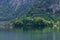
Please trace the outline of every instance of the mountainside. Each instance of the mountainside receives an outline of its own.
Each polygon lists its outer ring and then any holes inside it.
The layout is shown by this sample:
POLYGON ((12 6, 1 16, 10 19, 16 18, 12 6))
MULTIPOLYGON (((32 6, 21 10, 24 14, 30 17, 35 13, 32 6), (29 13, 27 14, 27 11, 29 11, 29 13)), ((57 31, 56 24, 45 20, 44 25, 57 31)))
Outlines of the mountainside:
POLYGON ((28 15, 26 16, 36 17, 40 17, 44 18, 48 20, 52 20, 57 21, 55 20, 60 20, 59 18, 60 16, 60 1, 58 0, 37 0, 33 5, 28 11, 26 14, 28 15))
POLYGON ((0 0, 0 20, 10 20, 17 17, 17 16, 21 16, 21 14, 25 11, 31 6, 34 1, 32 0, 0 0))
POLYGON ((27 16, 31 16, 35 17, 39 16, 50 20, 51 19, 55 20, 54 19, 54 18, 57 19, 55 18, 59 19, 60 15, 60 0, 0 0, 0 20, 9 20, 13 19, 17 17, 21 17, 22 15, 27 14, 27 16), (54 16, 54 17, 53 18, 53 16, 54 16))

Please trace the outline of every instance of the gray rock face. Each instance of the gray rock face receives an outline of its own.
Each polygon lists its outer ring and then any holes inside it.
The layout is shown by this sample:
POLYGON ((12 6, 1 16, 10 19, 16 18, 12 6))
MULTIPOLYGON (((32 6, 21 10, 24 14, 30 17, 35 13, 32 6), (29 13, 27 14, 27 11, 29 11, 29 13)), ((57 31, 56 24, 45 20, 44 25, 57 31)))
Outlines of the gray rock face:
MULTIPOLYGON (((38 3, 37 5, 40 6, 39 8, 46 9, 49 7, 49 8, 53 8, 58 10, 60 10, 60 0, 0 0, 0 20, 10 20, 17 17, 18 16, 19 18, 21 15, 23 15, 24 12, 27 11, 29 8, 36 1, 38 3), (38 2, 37 1, 38 1, 38 2), (39 3, 40 2, 40 3, 39 3)), ((49 12, 50 13, 50 11, 49 12)))
POLYGON ((0 0, 0 20, 9 20, 16 17, 18 14, 18 16, 22 14, 22 12, 26 11, 32 4, 34 1, 32 0, 0 0))

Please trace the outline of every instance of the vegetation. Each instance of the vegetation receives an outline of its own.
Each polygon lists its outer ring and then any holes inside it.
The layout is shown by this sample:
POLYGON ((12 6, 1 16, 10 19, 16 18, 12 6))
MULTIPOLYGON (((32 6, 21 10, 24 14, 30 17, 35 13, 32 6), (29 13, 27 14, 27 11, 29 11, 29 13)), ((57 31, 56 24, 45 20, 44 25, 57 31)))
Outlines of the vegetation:
POLYGON ((33 29, 34 30, 38 29, 38 30, 43 30, 44 28, 45 30, 49 28, 55 28, 53 26, 55 26, 55 25, 58 26, 57 28, 59 29, 60 28, 59 24, 60 24, 60 8, 59 8, 59 4, 58 3, 57 4, 55 2, 54 0, 53 1, 51 0, 51 1, 48 0, 48 1, 46 0, 45 2, 44 0, 36 0, 36 2, 32 4, 32 6, 26 12, 23 12, 23 17, 19 18, 20 16, 12 21, 13 22, 14 28, 19 28, 24 30, 32 30, 33 29), (54 3, 53 2, 54 2, 54 3), (56 4, 56 5, 55 4, 56 4), (55 7, 56 6, 56 7, 55 7), (58 7, 57 7, 58 6, 58 7))
MULTIPOLYGON (((53 3, 51 4, 51 2, 50 1, 45 1, 45 4, 44 1, 39 0, 35 2, 28 10, 29 11, 23 12, 23 17, 20 18, 18 17, 18 18, 16 18, 16 19, 12 20, 12 23, 13 23, 15 29, 22 29, 22 30, 43 30, 43 31, 50 31, 52 30, 55 29, 56 26, 56 29, 60 30, 60 9, 59 8, 57 9, 57 7, 56 7, 56 9, 55 9, 55 4, 53 4, 53 3), (53 6, 53 7, 50 7, 50 6, 53 6), (48 5, 47 4, 48 4, 48 5), (50 4, 51 4, 51 5, 50 4), (53 5, 52 5, 53 4, 53 5), (54 11, 53 11, 54 10, 54 11)), ((57 6, 58 4, 56 5, 57 6)))
POLYGON ((37 30, 41 30, 45 28, 52 28, 53 26, 53 22, 52 21, 48 21, 42 18, 38 17, 33 17, 35 18, 30 17, 27 17, 23 18, 19 18, 21 19, 17 18, 16 19, 12 21, 14 26, 14 28, 19 28, 25 30, 32 30, 33 29, 34 30, 39 29, 37 30))

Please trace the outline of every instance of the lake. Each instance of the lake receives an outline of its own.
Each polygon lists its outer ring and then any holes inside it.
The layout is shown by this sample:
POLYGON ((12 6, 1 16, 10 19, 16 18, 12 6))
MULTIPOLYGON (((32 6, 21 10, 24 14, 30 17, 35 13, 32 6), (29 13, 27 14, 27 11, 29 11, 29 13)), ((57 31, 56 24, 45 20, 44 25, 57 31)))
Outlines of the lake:
POLYGON ((39 32, 35 32, 31 31, 29 32, 25 32, 21 31, 23 32, 17 31, 4 31, 0 30, 0 40, 60 40, 60 33, 58 32, 56 32, 55 36, 53 32, 45 32, 47 33, 39 32))
MULTIPOLYGON (((52 32, 43 32, 45 33, 38 31, 40 32, 29 31, 31 32, 19 31, 13 31, 1 30, 1 28, 5 26, 2 25, 9 22, 4 21, 6 22, 0 22, 0 40, 60 40, 60 32, 54 31, 56 32, 50 31, 52 32)), ((48 30, 47 29, 47 31, 48 31, 48 30)))

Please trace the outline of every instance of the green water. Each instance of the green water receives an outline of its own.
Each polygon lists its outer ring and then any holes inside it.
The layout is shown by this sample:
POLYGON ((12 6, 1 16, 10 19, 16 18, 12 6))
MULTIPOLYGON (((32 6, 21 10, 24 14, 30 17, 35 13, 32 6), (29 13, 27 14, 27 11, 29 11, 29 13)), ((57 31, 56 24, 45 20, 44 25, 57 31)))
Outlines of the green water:
POLYGON ((23 32, 17 31, 0 31, 0 40, 55 40, 53 39, 54 37, 55 36, 55 38, 56 40, 60 40, 60 33, 58 32, 57 31, 55 35, 53 33, 54 32, 45 32, 47 33, 39 32, 32 32, 34 31, 30 32, 32 31, 28 32, 25 32, 21 31, 23 32))

